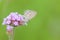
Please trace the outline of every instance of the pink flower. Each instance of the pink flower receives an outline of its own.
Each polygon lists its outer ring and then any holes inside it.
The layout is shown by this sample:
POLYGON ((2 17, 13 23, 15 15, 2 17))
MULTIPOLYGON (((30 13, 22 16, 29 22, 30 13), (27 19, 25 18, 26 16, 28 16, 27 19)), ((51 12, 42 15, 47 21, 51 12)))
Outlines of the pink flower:
POLYGON ((6 23, 6 17, 5 19, 4 17, 3 22, 2 24, 5 25, 6 23))
POLYGON ((13 26, 7 25, 7 30, 9 30, 13 29, 13 26))
POLYGON ((6 23, 7 24, 9 25, 11 22, 10 20, 7 20, 6 23))
POLYGON ((16 26, 18 26, 19 25, 17 21, 16 20, 13 24, 16 26))
POLYGON ((23 15, 19 14, 16 12, 12 12, 11 14, 4 19, 3 23, 4 25, 8 25, 17 26, 25 24, 25 21, 23 20, 25 20, 23 15))
POLYGON ((7 25, 7 33, 11 33, 12 32, 14 27, 10 25, 7 25))

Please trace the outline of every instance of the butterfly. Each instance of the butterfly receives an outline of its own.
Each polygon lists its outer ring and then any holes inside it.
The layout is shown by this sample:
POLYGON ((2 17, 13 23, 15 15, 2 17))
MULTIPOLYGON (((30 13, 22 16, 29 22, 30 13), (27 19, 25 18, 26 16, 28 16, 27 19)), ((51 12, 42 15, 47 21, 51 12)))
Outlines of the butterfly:
POLYGON ((25 12, 24 10, 24 15, 27 20, 30 20, 36 16, 37 12, 32 10, 26 10, 25 12))

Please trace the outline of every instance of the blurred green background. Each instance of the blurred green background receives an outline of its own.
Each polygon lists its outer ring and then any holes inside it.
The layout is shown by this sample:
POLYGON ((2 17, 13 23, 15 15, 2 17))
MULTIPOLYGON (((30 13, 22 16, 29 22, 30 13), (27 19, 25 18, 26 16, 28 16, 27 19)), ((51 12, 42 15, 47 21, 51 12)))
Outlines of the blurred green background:
POLYGON ((60 40, 60 0, 0 0, 0 40, 8 40, 8 38, 6 32, 6 26, 3 26, 2 24, 3 18, 7 16, 7 14, 8 16, 10 12, 19 12, 20 14, 24 14, 24 11, 28 9, 37 11, 37 15, 34 17, 36 18, 34 18, 30 21, 29 21, 27 26, 23 26, 15 28, 14 32, 15 30, 14 36, 14 40, 60 40))

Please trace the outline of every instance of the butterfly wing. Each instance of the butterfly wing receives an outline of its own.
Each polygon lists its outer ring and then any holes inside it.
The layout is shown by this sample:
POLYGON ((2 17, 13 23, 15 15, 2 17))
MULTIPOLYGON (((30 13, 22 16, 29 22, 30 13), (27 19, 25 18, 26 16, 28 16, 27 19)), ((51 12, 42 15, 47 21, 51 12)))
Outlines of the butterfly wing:
POLYGON ((24 16, 29 20, 30 20, 36 16, 37 12, 32 10, 27 10, 24 12, 24 16))

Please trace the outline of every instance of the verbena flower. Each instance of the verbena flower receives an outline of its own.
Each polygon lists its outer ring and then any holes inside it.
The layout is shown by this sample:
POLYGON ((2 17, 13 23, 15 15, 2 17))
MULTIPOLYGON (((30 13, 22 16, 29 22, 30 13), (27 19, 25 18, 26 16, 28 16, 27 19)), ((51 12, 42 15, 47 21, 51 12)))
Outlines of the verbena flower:
POLYGON ((12 12, 11 14, 10 12, 10 16, 9 14, 5 19, 4 17, 3 25, 6 25, 17 26, 25 24, 25 21, 23 20, 25 20, 23 15, 19 14, 16 12, 12 12))
POLYGON ((8 30, 13 30, 13 27, 11 25, 7 25, 7 30, 10 31, 8 30))

